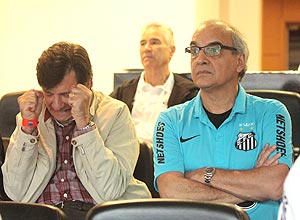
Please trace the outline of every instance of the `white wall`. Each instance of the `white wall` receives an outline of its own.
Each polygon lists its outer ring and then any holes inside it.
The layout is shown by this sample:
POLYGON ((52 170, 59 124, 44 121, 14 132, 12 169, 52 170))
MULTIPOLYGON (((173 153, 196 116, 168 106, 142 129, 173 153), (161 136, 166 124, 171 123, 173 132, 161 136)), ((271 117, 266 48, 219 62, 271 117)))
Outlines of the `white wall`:
POLYGON ((262 21, 261 20, 262 0, 195 0, 196 25, 202 21, 213 18, 218 18, 228 22, 237 28, 244 36, 248 44, 250 55, 248 62, 248 71, 257 71, 261 70, 261 25, 262 21))
POLYGON ((258 8, 261 0, 150 0, 37 0, 0 0, 0 64, 1 68, 0 97, 5 93, 34 88, 39 89, 36 79, 36 73, 35 69, 37 61, 43 50, 55 43, 64 40, 79 43, 87 49, 93 66, 94 74, 94 89, 100 90, 108 94, 113 90, 113 73, 128 68, 141 68, 138 50, 139 46, 140 28, 146 23, 152 21, 160 21, 168 24, 173 28, 177 49, 174 55, 171 65, 172 70, 176 72, 189 72, 189 57, 184 52, 184 48, 189 45, 190 39, 197 23, 203 19, 229 17, 231 22, 239 28, 246 31, 248 42, 251 46, 250 50, 256 47, 257 51, 251 51, 255 58, 249 65, 249 69, 259 69, 260 66, 257 55, 260 54, 258 42, 261 34, 256 22, 260 18, 258 8))
POLYGON ((8 92, 33 88, 40 88, 36 82, 35 69, 38 58, 44 49, 56 42, 64 40, 79 43, 85 47, 89 53, 94 72, 94 88, 109 94, 113 88, 113 73, 125 68, 141 68, 138 51, 139 39, 141 26, 146 22, 156 20, 164 22, 173 27, 178 49, 174 56, 174 69, 181 71, 190 67, 179 57, 185 56, 183 49, 188 43, 189 35, 184 32, 193 28, 193 13, 188 12, 193 6, 193 0, 154 0, 150 1, 132 0, 114 0, 110 1, 104 0, 53 0, 49 1, 37 0, 0 0, 0 27, 1 39, 0 44, 1 52, 0 63, 1 69, 0 96, 8 92))
POLYGON ((261 0, 231 0, 230 9, 230 21, 234 26, 238 27, 239 31, 245 36, 249 48, 250 54, 248 62, 248 71, 257 71, 261 70, 261 63, 262 57, 261 59, 262 30, 261 32, 262 26, 262 17, 261 13, 262 9, 261 0))

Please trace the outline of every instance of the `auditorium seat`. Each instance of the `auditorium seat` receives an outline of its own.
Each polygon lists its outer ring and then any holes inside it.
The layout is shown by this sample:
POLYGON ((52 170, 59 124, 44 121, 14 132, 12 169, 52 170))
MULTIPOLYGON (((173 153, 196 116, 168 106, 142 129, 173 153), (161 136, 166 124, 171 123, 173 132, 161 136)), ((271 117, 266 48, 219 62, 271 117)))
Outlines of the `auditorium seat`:
MULTIPOLYGON (((8 196, 6 194, 4 190, 3 181, 3 177, 2 170, 0 170, 0 201, 8 201, 10 200, 8 196)), ((0 167, 0 169, 5 160, 5 150, 6 150, 4 146, 4 144, 2 140, 3 140, 3 137, 2 139, 0 134, 0 167)), ((0 219, 1 220, 1 217, 0 219)))
POLYGON ((2 137, 2 140, 4 152, 5 153, 7 148, 9 144, 10 138, 6 137, 2 137))
POLYGON ((168 199, 157 198, 155 199, 141 199, 127 200, 104 202, 95 206, 88 212, 85 220, 157 220, 227 220, 248 220, 249 218, 246 212, 242 209, 232 204, 218 203, 213 203, 194 201, 190 200, 168 199))
POLYGON ((152 145, 145 143, 140 143, 140 152, 137 163, 134 173, 134 177, 144 182, 148 187, 151 193, 153 198, 159 198, 159 193, 155 190, 153 180, 154 182, 154 175, 153 156, 152 145))
POLYGON ((290 114, 292 122, 292 136, 293 150, 293 154, 294 160, 298 157, 299 153, 300 141, 300 94, 296 92, 287 91, 275 90, 262 90, 256 89, 258 90, 245 90, 249 93, 263 98, 269 98, 278 100, 282 102, 287 108, 290 114))
POLYGON ((24 91, 20 91, 16 92, 8 93, 1 97, 0 104, 0 134, 5 138, 9 138, 13 132, 16 126, 16 122, 15 118, 18 112, 19 112, 19 108, 17 100, 18 97, 24 93, 24 91))
POLYGON ((35 203, 25 203, 9 201, 0 201, 0 215, 2 219, 3 220, 66 220, 67 218, 63 211, 56 207, 48 205, 35 203))
MULTIPOLYGON (((16 126, 16 116, 19 111, 19 107, 18 104, 17 99, 20 95, 24 93, 24 91, 20 91, 16 92, 8 93, 1 97, 0 102, 0 133, 1 139, 3 143, 3 149, 1 149, 1 153, 3 153, 3 157, 1 162, 1 166, 4 161, 5 155, 6 150, 10 140, 10 137, 14 130, 16 126)), ((0 171, 0 200, 2 201, 6 201, 10 200, 8 196, 6 194, 3 187, 3 180, 2 171, 0 171)))

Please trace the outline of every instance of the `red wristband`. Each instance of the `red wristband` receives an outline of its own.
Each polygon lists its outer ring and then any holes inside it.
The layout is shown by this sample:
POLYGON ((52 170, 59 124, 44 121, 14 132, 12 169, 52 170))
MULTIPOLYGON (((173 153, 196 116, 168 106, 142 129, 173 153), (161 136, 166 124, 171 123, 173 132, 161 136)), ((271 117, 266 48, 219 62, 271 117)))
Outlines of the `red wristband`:
POLYGON ((34 128, 37 127, 38 121, 37 119, 30 120, 28 119, 24 119, 23 117, 22 122, 22 126, 34 128))

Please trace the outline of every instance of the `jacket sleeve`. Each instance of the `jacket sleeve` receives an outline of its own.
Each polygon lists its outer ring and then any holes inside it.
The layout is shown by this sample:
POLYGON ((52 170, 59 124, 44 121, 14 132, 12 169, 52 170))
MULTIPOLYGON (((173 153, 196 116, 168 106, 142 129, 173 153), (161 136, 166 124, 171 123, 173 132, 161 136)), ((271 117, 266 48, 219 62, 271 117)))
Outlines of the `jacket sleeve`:
POLYGON ((2 167, 4 187, 5 191, 10 198, 15 201, 26 202, 35 202, 38 195, 46 185, 55 168, 55 165, 49 161, 54 161, 55 156, 52 151, 46 150, 39 140, 39 136, 28 135, 21 131, 21 118, 20 114, 17 116, 17 126, 10 139, 10 143, 7 149, 5 161, 2 167))
POLYGON ((126 105, 118 101, 114 102, 120 104, 115 110, 113 106, 107 105, 102 105, 97 111, 94 118, 97 128, 87 133, 74 138, 73 139, 74 163, 79 177, 83 184, 93 197, 97 197, 100 201, 114 200, 120 198, 124 193, 132 180, 133 173, 137 160, 139 152, 139 144, 131 117, 128 109, 126 105))

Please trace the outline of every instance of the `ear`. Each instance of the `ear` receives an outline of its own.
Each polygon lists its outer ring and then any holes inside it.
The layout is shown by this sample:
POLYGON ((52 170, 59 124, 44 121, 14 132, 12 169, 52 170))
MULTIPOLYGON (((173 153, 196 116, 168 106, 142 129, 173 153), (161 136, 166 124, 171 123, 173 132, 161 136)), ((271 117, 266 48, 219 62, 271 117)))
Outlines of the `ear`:
POLYGON ((85 84, 86 87, 90 89, 92 88, 93 84, 92 77, 90 78, 89 79, 85 84))
POLYGON ((236 68, 237 72, 241 72, 245 67, 246 63, 245 65, 245 55, 243 54, 238 54, 237 57, 237 63, 236 68))
POLYGON ((171 55, 172 57, 175 52, 176 48, 177 47, 174 46, 170 47, 171 55))

